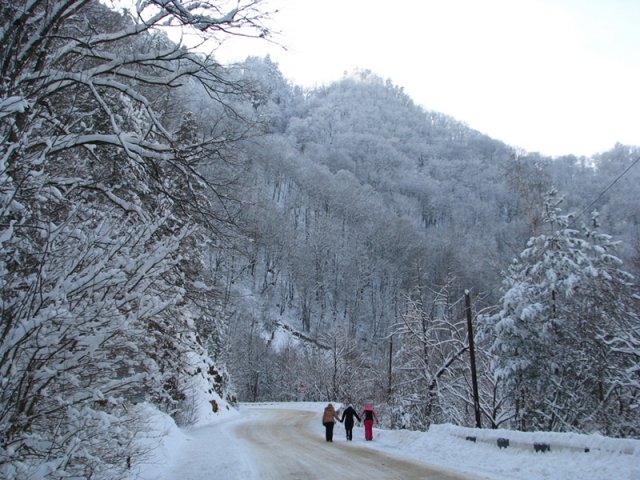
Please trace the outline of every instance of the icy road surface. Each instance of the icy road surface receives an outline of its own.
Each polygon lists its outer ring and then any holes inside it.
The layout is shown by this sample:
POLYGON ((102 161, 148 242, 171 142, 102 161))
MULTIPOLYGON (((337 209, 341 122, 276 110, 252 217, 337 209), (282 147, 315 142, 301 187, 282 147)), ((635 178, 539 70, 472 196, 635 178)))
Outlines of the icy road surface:
MULTIPOLYGON (((405 459, 399 458, 367 448, 362 438, 350 443, 346 441, 342 424, 336 423, 333 443, 325 442, 319 413, 297 410, 275 409, 264 409, 251 407, 243 410, 242 415, 231 420, 197 429, 191 432, 185 459, 166 473, 166 480, 201 480, 217 478, 227 480, 333 479, 347 480, 352 479, 382 480, 399 479, 465 480, 482 478, 465 475, 405 459)), ((362 429, 354 429, 354 437, 362 433, 362 429)))

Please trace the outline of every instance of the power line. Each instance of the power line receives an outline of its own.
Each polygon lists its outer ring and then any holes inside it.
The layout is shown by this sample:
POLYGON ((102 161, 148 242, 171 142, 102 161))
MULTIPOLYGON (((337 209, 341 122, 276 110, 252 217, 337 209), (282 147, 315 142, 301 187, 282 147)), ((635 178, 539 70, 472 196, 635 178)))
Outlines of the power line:
POLYGON ((575 217, 571 223, 572 224, 580 217, 589 209, 608 191, 632 168, 640 161, 640 155, 617 177, 599 194, 596 198, 575 217))

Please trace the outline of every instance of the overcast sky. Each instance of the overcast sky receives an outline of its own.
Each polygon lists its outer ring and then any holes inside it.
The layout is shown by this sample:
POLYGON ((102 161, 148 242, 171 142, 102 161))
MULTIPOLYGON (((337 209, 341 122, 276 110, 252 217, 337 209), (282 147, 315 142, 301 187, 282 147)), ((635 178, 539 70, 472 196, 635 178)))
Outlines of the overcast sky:
POLYGON ((287 79, 298 85, 312 87, 340 79, 345 71, 364 67, 404 88, 414 101, 427 109, 448 114, 476 129, 513 146, 554 156, 566 154, 587 155, 610 149, 617 141, 640 146, 640 0, 271 0, 270 4, 280 10, 273 17, 271 26, 282 32, 278 39, 288 50, 256 41, 227 43, 218 50, 218 58, 223 61, 241 60, 250 54, 262 56, 269 53, 287 79))

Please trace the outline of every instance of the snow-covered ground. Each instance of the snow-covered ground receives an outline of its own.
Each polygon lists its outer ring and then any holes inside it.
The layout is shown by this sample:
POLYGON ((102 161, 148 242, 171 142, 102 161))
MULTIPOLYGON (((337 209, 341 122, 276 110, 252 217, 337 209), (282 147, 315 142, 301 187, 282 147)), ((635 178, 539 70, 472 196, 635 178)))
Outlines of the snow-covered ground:
MULTIPOLYGON (((374 429, 374 442, 365 442, 362 427, 356 427, 352 444, 382 451, 395 456, 412 459, 448 470, 461 472, 488 479, 525 479, 640 480, 640 440, 622 440, 593 435, 545 433, 525 433, 500 430, 484 430, 468 429, 447 425, 435 425, 427 432, 398 431, 374 429), (550 451, 535 452, 533 444, 550 445, 550 451), (509 439, 509 448, 498 448, 497 438, 509 439), (466 438, 475 436, 475 442, 466 438)), ((217 473, 218 478, 231 479, 257 478, 254 473, 259 470, 245 444, 235 437, 234 429, 251 415, 251 410, 257 408, 291 409, 317 412, 319 419, 325 403, 263 403, 241 405, 240 410, 229 410, 210 423, 187 430, 178 429, 169 418, 160 414, 155 415, 156 429, 164 435, 161 443, 151 454, 147 463, 137 467, 132 479, 147 480, 170 480, 182 478, 199 478, 184 470, 202 471, 203 464, 217 473)), ((334 440, 336 448, 345 442, 343 426, 337 425, 334 440)), ((325 434, 320 420, 309 426, 320 438, 325 434)))

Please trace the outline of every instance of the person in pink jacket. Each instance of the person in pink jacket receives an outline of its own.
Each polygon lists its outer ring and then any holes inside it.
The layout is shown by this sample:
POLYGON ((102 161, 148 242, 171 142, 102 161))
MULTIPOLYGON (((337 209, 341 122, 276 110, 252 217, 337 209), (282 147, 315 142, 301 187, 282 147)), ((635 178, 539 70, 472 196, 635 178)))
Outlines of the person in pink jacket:
POLYGON ((371 403, 366 403, 360 416, 363 420, 365 432, 365 439, 370 442, 373 438, 373 433, 372 428, 375 419, 376 424, 380 424, 377 415, 371 403))

